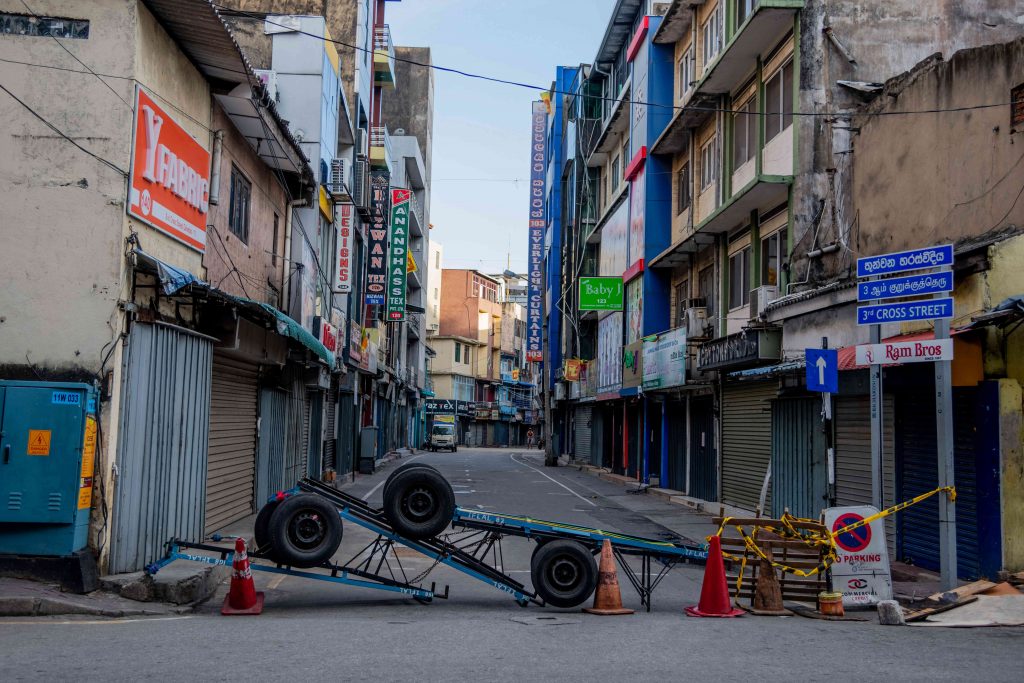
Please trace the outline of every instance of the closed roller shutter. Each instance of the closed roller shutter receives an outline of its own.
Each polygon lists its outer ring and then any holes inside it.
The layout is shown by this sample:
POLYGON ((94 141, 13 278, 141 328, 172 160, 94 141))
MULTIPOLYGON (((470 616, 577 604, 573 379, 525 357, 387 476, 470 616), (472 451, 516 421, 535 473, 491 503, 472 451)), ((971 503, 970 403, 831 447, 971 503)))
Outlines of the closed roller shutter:
POLYGON ((257 465, 256 500, 257 509, 261 507, 273 493, 292 487, 294 482, 288 483, 286 476, 286 448, 288 397, 286 392, 273 388, 262 388, 260 392, 260 408, 259 443, 257 465))
MULTIPOLYGON (((688 495, 707 501, 718 501, 717 475, 718 468, 714 424, 713 404, 711 398, 693 398, 690 404, 690 458, 688 495)), ((685 429, 680 440, 680 451, 685 440, 685 429)))
POLYGON ((575 427, 576 441, 575 458, 581 460, 590 461, 591 453, 592 406, 578 406, 575 411, 575 427))
MULTIPOLYGON (((771 400, 777 396, 777 382, 765 382, 755 384, 726 386, 723 393, 722 416, 722 502, 750 510, 758 506, 765 474, 769 466, 771 449, 771 400)), ((766 509, 770 509, 771 491, 770 486, 765 504, 766 509)))
POLYGON ((821 420, 821 398, 800 397, 775 399, 772 403, 772 431, 771 486, 773 493, 772 516, 779 519, 786 510, 798 517, 816 519, 828 504, 827 463, 825 443, 821 420))
POLYGON ((323 452, 323 469, 329 469, 336 470, 337 430, 336 431, 337 419, 338 390, 335 382, 328 392, 324 418, 325 422, 323 452))
POLYGON ((258 384, 258 370, 256 366, 215 354, 213 358, 209 445, 208 450, 205 531, 209 533, 253 512, 256 451, 256 431, 258 384))
MULTIPOLYGON (((870 398, 866 396, 849 396, 836 398, 834 414, 835 434, 836 501, 839 506, 872 505, 870 411, 870 398)), ((892 397, 887 395, 884 402, 883 425, 883 508, 895 504, 894 405, 892 397)), ((895 559, 895 516, 890 516, 885 519, 887 540, 890 557, 895 559)))

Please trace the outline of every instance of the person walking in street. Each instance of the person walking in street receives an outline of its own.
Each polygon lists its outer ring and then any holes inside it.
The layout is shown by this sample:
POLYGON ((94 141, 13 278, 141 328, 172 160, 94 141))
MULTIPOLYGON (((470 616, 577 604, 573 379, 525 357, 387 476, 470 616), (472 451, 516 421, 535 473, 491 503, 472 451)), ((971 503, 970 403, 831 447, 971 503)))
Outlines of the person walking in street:
POLYGON ((532 429, 528 429, 526 436, 527 438, 527 445, 529 449, 533 449, 534 437, 534 433, 532 429))

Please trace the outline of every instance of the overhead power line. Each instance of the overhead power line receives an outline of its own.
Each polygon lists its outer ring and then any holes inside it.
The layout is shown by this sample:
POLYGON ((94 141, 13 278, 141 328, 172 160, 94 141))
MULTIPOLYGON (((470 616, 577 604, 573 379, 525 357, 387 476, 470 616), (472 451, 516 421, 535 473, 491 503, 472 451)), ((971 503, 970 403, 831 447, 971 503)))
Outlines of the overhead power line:
MULTIPOLYGON (((556 89, 433 64, 402 57, 395 55, 394 60, 444 73, 448 73, 468 78, 560 95, 574 97, 582 93, 556 89)), ((779 112, 761 112, 702 106, 677 105, 630 99, 620 100, 616 97, 593 95, 581 95, 586 98, 608 102, 617 102, 682 111, 682 110, 757 116, 777 116, 779 112)), ((372 54, 374 50, 360 47, 338 40, 321 36, 272 21, 266 13, 255 13, 215 4, 216 9, 226 15, 241 16, 264 21, 271 25, 287 29, 288 31, 365 53, 372 54)), ((1010 102, 971 105, 959 107, 898 111, 857 112, 861 116, 901 116, 959 112, 990 108, 1010 106, 1010 102)), ((855 112, 799 112, 794 111, 791 116, 808 117, 825 117, 848 116, 855 112)))

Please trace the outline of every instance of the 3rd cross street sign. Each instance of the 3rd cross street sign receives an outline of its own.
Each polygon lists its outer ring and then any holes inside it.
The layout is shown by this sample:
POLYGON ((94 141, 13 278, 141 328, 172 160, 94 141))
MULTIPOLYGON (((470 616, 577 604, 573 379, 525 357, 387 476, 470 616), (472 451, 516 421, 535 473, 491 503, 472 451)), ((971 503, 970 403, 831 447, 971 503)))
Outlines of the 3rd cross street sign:
POLYGON ((936 299, 873 305, 857 307, 857 325, 866 325, 923 320, 953 318, 953 298, 936 299))
POLYGON ((621 311, 623 307, 623 277, 581 277, 579 283, 579 311, 621 311))

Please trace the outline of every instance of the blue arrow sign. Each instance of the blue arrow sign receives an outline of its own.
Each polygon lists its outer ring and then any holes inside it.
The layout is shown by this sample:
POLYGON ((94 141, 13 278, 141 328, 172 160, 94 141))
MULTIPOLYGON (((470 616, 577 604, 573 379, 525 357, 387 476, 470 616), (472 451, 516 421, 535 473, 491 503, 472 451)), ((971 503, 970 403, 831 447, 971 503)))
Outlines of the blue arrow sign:
POLYGON ((857 325, 867 325, 920 320, 928 320, 953 317, 953 298, 946 298, 864 306, 857 307, 857 325))
POLYGON ((858 277, 866 277, 944 266, 951 266, 953 262, 953 244, 879 255, 857 259, 857 271, 858 277))
POLYGON ((838 393, 838 352, 834 349, 805 349, 806 363, 806 388, 810 391, 830 393, 838 393))
POLYGON ((948 271, 906 277, 860 282, 858 286, 858 301, 882 300, 952 291, 954 287, 953 273, 948 271))

